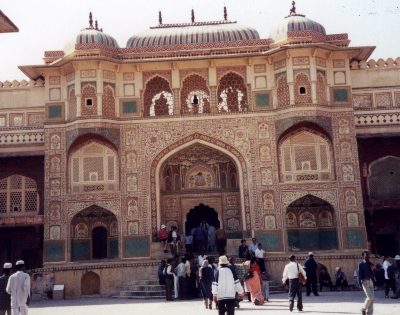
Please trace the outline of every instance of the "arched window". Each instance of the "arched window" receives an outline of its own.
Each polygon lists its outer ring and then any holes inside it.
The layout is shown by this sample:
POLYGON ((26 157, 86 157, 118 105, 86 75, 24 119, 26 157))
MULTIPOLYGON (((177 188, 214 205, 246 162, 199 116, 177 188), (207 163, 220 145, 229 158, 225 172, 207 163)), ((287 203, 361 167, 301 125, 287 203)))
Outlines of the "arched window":
POLYGON ((288 136, 279 145, 281 181, 288 182, 333 180, 332 161, 330 150, 330 144, 329 140, 319 134, 304 129, 288 136))
POLYGON ((210 93, 205 79, 199 75, 193 74, 183 80, 181 92, 181 114, 197 114, 210 113, 210 93))
POLYGON ((146 85, 146 88, 144 94, 144 106, 145 110, 144 115, 147 116, 158 116, 173 115, 174 111, 174 97, 168 81, 158 75, 150 80, 146 85))
POLYGON ((95 141, 91 141, 72 153, 69 160, 69 173, 71 192, 76 193, 84 192, 87 193, 93 192, 114 191, 118 189, 118 171, 117 161, 118 161, 116 152, 107 146, 95 141))
POLYGON ((103 116, 110 118, 114 118, 115 116, 115 99, 114 86, 110 84, 106 84, 103 89, 102 102, 102 106, 103 116))
POLYGON ((35 181, 31 178, 20 175, 13 175, 6 178, 0 179, 0 214, 6 214, 6 213, 14 215, 24 213, 37 213, 39 209, 39 197, 37 189, 37 185, 35 181))
POLYGON ((306 195, 290 204, 287 209, 286 216, 286 221, 288 245, 291 250, 311 250, 318 249, 323 250, 336 249, 338 245, 337 238, 337 234, 334 213, 334 208, 327 202, 319 198, 312 195, 306 195))
POLYGON ((383 200, 400 199, 400 158, 393 156, 387 156, 383 158, 373 162, 370 166, 370 170, 368 178, 368 182, 369 194, 370 199, 379 200, 383 200))
POLYGON ((218 90, 218 103, 217 107, 219 112, 239 112, 246 111, 248 106, 247 101, 247 89, 243 78, 236 73, 230 72, 222 77, 219 83, 218 90))

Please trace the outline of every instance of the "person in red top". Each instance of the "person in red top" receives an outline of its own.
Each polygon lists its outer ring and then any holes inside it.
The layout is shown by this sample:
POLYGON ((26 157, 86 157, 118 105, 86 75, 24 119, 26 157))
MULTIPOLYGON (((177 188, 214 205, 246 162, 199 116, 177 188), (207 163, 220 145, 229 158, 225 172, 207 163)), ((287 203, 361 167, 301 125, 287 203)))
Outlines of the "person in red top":
POLYGON ((162 223, 160 230, 158 232, 158 238, 160 242, 164 245, 164 253, 167 253, 168 251, 167 246, 168 232, 166 226, 163 224, 162 223))
POLYGON ((252 258, 250 262, 250 266, 249 267, 252 274, 252 276, 246 279, 245 282, 247 288, 251 295, 251 299, 254 304, 257 305, 263 305, 265 301, 265 299, 262 293, 262 284, 260 268, 258 264, 257 263, 255 258, 252 258))

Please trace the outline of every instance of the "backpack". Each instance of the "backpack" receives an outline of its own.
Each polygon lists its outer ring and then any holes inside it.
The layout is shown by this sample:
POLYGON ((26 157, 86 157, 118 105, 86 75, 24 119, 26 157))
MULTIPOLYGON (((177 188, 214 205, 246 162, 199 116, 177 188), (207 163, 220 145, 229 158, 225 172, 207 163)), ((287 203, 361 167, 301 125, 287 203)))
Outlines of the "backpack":
POLYGON ((389 279, 395 279, 396 267, 394 265, 390 265, 387 269, 387 274, 389 279))

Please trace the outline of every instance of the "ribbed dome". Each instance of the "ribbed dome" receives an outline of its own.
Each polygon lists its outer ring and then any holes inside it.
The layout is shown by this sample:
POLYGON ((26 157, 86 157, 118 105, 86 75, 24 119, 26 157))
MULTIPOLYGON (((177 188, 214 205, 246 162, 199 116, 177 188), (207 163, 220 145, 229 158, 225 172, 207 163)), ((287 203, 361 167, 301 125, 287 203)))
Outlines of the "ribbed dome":
POLYGON ((248 27, 239 25, 234 22, 220 21, 215 22, 204 22, 181 24, 174 24, 160 25, 142 33, 131 37, 127 43, 127 48, 140 48, 156 46, 177 45, 185 45, 224 42, 231 42, 247 40, 256 40, 260 38, 258 33, 255 29, 248 27))
POLYGON ((280 24, 273 28, 270 34, 270 38, 276 42, 292 37, 300 37, 302 34, 307 35, 321 35, 326 36, 326 32, 324 27, 320 24, 312 20, 307 18, 303 15, 296 14, 292 14, 285 18, 280 24))
POLYGON ((83 30, 77 35, 75 44, 79 45, 92 44, 99 44, 115 48, 119 48, 118 44, 115 39, 111 36, 102 32, 101 30, 93 29, 88 28, 90 29, 85 29, 83 30))

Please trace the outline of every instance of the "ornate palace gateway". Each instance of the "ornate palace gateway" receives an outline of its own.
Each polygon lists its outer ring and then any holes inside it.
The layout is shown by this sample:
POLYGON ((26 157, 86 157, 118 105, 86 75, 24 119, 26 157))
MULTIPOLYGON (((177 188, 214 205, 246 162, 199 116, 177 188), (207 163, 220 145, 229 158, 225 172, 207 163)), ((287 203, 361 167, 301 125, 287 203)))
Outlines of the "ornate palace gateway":
POLYGON ((392 254, 399 249, 400 165, 400 59, 368 60, 375 47, 351 47, 347 34, 327 34, 322 25, 298 13, 294 5, 288 16, 272 30, 268 39, 262 39, 256 30, 228 20, 226 9, 221 21, 195 22, 194 12, 190 23, 164 24, 160 13, 159 25, 128 39, 126 47, 120 48, 113 37, 103 32, 90 16, 89 26, 78 34, 73 45, 61 51, 46 51, 43 65, 19 67, 32 81, 0 81, 0 262, 23 258, 31 268, 42 268, 39 272, 55 275, 55 282, 65 284, 67 295, 75 296, 85 292, 86 282, 101 282, 100 293, 107 294, 114 292, 129 279, 147 277, 154 272, 154 259, 163 254, 155 236, 159 225, 176 226, 185 234, 203 218, 224 229, 228 236, 228 250, 235 254, 237 241, 255 235, 267 249, 269 268, 279 277, 287 254, 297 252, 301 255, 311 250, 318 252, 319 260, 331 268, 341 265, 350 276, 354 272, 355 261, 362 249, 370 247, 376 253, 392 254))

